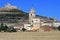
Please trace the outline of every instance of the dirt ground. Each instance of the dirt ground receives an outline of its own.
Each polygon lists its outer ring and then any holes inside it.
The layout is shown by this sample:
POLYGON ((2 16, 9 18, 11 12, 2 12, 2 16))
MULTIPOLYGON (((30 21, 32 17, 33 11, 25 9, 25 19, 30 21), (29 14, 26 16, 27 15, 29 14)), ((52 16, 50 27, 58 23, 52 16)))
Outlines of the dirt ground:
POLYGON ((0 33, 0 40, 60 40, 60 32, 56 31, 58 32, 17 32, 13 33, 3 32, 0 33))

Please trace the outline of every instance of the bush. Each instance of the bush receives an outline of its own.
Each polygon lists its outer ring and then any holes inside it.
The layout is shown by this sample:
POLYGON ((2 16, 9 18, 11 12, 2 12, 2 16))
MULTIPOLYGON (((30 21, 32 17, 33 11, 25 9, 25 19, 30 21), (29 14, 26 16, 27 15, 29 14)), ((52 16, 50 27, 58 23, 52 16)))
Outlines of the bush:
POLYGON ((60 31, 60 25, 57 29, 60 31))
POLYGON ((12 28, 14 27, 9 27, 7 31, 8 32, 17 32, 16 29, 12 28))
POLYGON ((17 32, 16 29, 13 28, 12 32, 17 32))
POLYGON ((8 32, 17 32, 16 29, 15 29, 12 27, 8 27, 6 24, 4 27, 2 22, 0 28, 0 33, 1 31, 8 32))
POLYGON ((8 26, 6 24, 4 27, 4 32, 6 32, 8 28, 8 26))
POLYGON ((22 28, 23 33, 25 31, 27 30, 24 28, 22 28))
POLYGON ((0 26, 0 28, 0 33, 2 30, 0 26))

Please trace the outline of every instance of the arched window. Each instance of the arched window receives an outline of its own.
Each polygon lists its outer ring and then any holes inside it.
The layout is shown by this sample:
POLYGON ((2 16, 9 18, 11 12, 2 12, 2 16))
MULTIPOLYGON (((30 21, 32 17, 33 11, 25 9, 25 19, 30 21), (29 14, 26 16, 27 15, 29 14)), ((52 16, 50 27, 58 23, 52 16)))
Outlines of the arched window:
POLYGON ((32 17, 32 14, 31 15, 32 17))
POLYGON ((33 22, 33 21, 32 20, 32 22, 33 22))

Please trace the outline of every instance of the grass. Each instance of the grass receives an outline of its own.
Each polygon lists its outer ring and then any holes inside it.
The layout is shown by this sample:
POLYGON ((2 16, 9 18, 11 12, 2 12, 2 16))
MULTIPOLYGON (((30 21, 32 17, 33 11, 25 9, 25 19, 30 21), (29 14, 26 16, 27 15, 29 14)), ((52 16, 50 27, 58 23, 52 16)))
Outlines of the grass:
POLYGON ((60 40, 60 32, 59 31, 55 32, 57 31, 53 32, 14 32, 14 33, 2 32, 0 34, 0 40, 60 40))

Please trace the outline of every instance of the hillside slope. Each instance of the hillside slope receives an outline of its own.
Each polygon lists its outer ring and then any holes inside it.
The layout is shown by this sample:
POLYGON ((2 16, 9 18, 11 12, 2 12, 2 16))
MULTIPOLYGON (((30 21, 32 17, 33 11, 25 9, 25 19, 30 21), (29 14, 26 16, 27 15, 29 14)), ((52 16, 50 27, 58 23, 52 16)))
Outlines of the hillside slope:
MULTIPOLYGON (((17 9, 10 9, 0 8, 0 22, 13 22, 11 23, 20 22, 28 22, 29 14, 30 13, 27 13, 21 10, 17 9)), ((47 19, 47 17, 36 15, 38 17, 45 19, 47 19)), ((50 18, 48 19, 52 20, 54 19, 50 18)))

